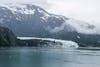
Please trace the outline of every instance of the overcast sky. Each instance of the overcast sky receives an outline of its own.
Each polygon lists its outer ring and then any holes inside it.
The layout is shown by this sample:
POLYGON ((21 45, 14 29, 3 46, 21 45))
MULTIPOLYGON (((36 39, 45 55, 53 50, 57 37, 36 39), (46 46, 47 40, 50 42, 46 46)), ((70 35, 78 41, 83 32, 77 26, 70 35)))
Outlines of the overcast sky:
POLYGON ((2 0, 0 1, 1 5, 3 3, 33 3, 42 7, 48 11, 49 12, 57 14, 64 15, 68 17, 74 18, 79 20, 83 20, 94 24, 97 25, 99 25, 100 23, 100 0, 2 0))

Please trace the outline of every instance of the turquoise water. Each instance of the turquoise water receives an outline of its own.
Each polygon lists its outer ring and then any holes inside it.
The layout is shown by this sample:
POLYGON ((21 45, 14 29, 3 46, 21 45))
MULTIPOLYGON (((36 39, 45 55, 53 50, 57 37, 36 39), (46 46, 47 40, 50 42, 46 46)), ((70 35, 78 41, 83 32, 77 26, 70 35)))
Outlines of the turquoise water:
POLYGON ((63 48, 61 49, 45 48, 0 48, 0 67, 100 67, 100 51, 95 51, 85 50, 69 49, 65 48, 67 49, 64 48, 63 50, 63 48))

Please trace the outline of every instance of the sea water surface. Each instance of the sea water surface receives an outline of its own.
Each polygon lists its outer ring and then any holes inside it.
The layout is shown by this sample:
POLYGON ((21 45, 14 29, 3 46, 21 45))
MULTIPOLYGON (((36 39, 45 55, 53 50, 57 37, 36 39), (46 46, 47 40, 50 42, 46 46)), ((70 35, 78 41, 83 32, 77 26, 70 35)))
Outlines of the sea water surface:
POLYGON ((0 67, 100 67, 100 51, 86 50, 71 49, 65 48, 34 48, 24 47, 22 48, 0 48, 0 67))

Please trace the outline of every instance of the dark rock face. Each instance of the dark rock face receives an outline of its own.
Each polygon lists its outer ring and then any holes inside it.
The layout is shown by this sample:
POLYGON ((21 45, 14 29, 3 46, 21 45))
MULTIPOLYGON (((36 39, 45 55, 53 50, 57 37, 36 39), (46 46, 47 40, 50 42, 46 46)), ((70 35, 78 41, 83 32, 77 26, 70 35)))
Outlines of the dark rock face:
POLYGON ((13 32, 8 29, 9 28, 0 27, 0 46, 16 46, 17 45, 17 41, 16 36, 12 33, 13 32))

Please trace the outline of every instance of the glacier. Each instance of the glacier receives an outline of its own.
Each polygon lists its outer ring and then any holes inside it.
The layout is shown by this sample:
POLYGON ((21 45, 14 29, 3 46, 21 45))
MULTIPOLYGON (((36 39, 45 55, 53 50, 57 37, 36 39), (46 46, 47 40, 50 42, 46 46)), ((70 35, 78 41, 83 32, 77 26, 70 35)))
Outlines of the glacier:
MULTIPOLYGON (((77 45, 79 44, 73 41, 63 40, 50 38, 43 38, 31 37, 17 37, 18 39, 23 40, 33 40, 31 39, 35 40, 33 39, 45 40, 58 42, 62 43, 62 47, 61 45, 60 48, 78 48, 79 46, 77 45)), ((58 44, 58 46, 59 46, 59 45, 58 44)), ((55 47, 55 46, 54 45, 54 47, 55 47)))

